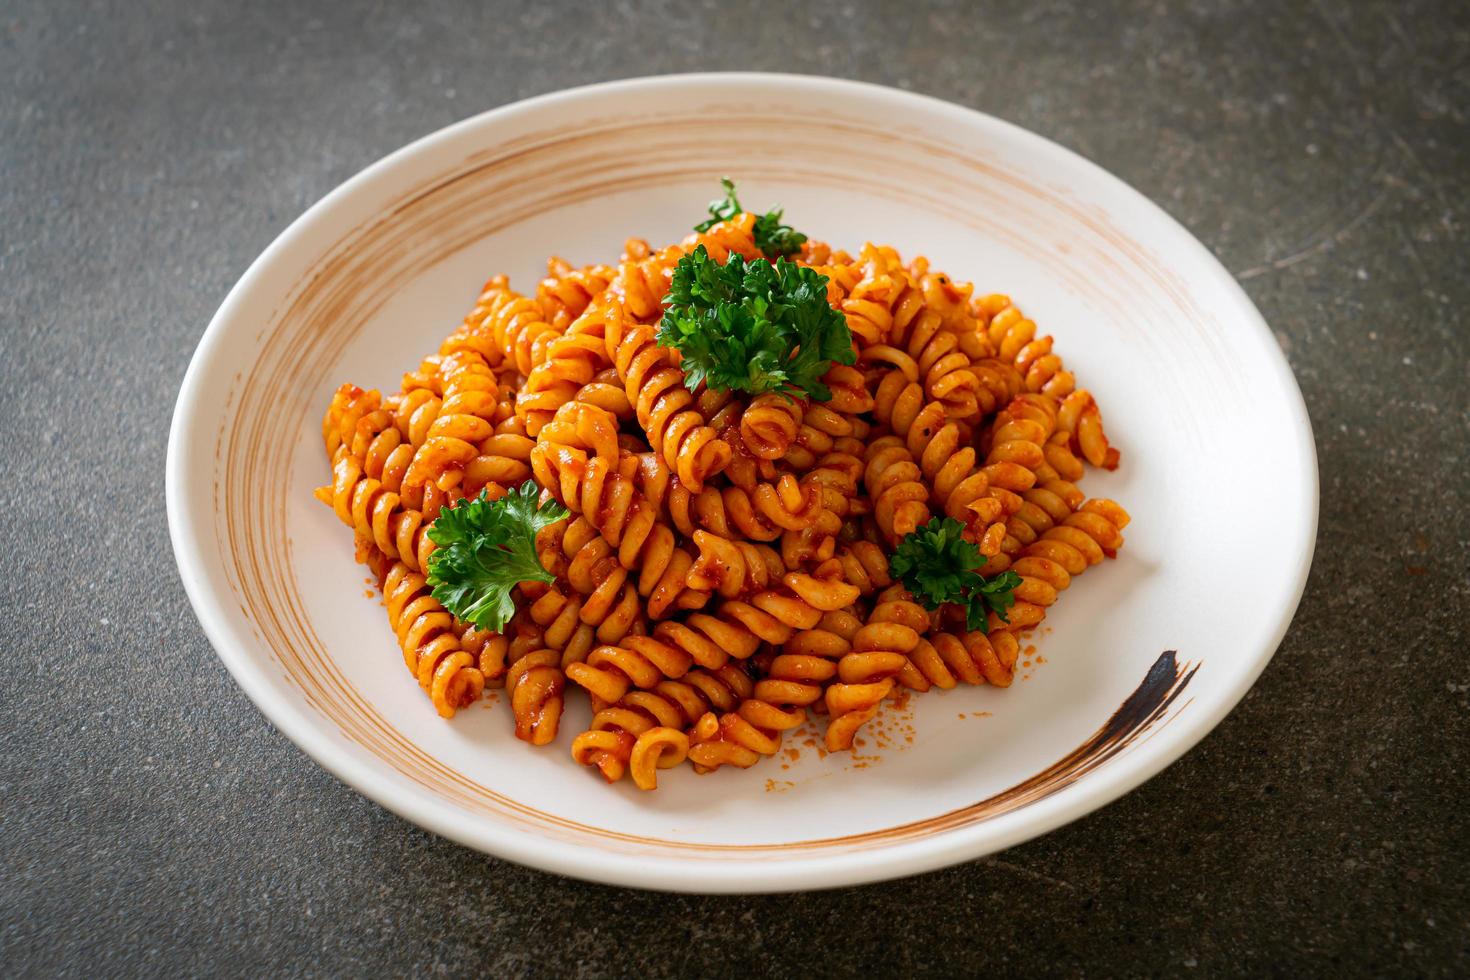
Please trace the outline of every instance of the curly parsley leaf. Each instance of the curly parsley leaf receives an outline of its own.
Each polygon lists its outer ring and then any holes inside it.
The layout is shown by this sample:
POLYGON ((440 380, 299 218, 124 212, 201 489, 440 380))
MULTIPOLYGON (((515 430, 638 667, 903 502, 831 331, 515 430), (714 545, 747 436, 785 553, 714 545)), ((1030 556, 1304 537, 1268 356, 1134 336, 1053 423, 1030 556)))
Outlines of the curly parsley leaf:
POLYGON ((954 518, 936 517, 901 540, 890 560, 890 572, 927 608, 933 610, 946 603, 958 604, 966 609, 967 629, 988 632, 988 614, 993 611, 1002 622, 1008 621, 1007 611, 1015 602, 1014 591, 1021 583, 1020 577, 1013 569, 988 579, 978 571, 987 561, 976 545, 963 537, 964 524, 954 518))
MULTIPOLYGON (((769 258, 787 257, 799 253, 808 237, 781 221, 785 211, 778 206, 756 217, 753 229, 753 236, 756 247, 769 258)), ((724 197, 711 201, 708 210, 710 217, 694 226, 694 231, 705 233, 716 224, 732 219, 744 211, 738 199, 734 182, 727 177, 720 180, 725 193, 724 197)))
POLYGON ((967 628, 988 633, 988 613, 993 612, 1003 622, 1008 622, 1007 610, 1015 603, 1014 590, 1022 584, 1021 576, 1013 570, 1007 570, 997 576, 984 580, 984 584, 972 592, 967 607, 967 628))
POLYGON ((757 217, 753 230, 753 235, 756 246, 768 257, 787 257, 799 253, 807 240, 806 235, 781 222, 784 211, 779 206, 757 217))
POLYGON ((890 571, 893 576, 902 580, 907 588, 931 610, 944 603, 960 603, 965 601, 968 587, 986 560, 975 544, 963 538, 964 525, 955 518, 933 518, 903 538, 890 559, 890 571))
POLYGON ((827 302, 826 278, 812 269, 778 260, 776 267, 781 277, 781 290, 788 310, 787 321, 796 340, 796 349, 786 368, 792 386, 806 391, 814 401, 829 401, 833 394, 820 380, 834 362, 849 365, 855 363, 855 351, 845 317, 827 302))
POLYGON ((834 361, 852 365, 856 357, 846 319, 827 302, 825 276, 778 258, 775 265, 761 258, 747 263, 739 253, 732 253, 724 265, 716 264, 702 245, 682 258, 674 270, 656 342, 680 350, 687 383, 693 388, 702 383, 712 390, 734 390, 757 394, 776 391, 791 398, 806 397, 825 402, 832 394, 820 380, 834 361))
POLYGON ((443 510, 427 532, 438 548, 429 556, 427 580, 434 598, 454 615, 483 629, 500 632, 515 612, 512 588, 524 581, 554 582, 554 577, 541 565, 535 546, 537 532, 569 515, 566 509, 551 499, 538 505, 539 487, 530 480, 493 502, 483 490, 478 497, 443 510))
POLYGON ((721 183, 725 193, 725 197, 711 201, 708 207, 709 218, 694 226, 694 230, 701 233, 706 232, 716 224, 732 219, 744 211, 738 199, 734 182, 727 177, 722 177, 721 183))

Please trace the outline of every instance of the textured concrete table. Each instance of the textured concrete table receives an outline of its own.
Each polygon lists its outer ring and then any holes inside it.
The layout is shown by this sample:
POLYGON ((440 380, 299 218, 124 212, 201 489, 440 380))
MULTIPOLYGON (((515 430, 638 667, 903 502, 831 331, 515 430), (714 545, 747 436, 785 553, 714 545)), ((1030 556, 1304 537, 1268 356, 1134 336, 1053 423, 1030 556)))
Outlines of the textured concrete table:
POLYGON ((932 972, 1470 974, 1470 846, 1465 803, 1470 752, 1470 525, 1466 512, 1470 332, 1466 210, 1470 192, 1470 7, 1462 3, 1020 4, 987 13, 910 3, 796 5, 774 17, 738 0, 606 5, 587 15, 564 3, 377 5, 373 9, 205 0, 110 6, 14 1, 0 8, 0 419, 4 419, 0 543, 0 974, 461 972, 666 975, 910 970, 932 972), (1239 277, 1274 327, 1307 396, 1320 454, 1323 505, 1316 563, 1296 622, 1257 688, 1199 748, 1135 793, 1081 822, 991 859, 901 882, 839 892, 753 898, 668 897, 570 882, 481 856, 419 831, 337 783, 262 719, 213 656, 179 587, 165 528, 162 476, 167 427, 178 384, 199 335, 230 284, 292 218, 346 177, 404 142, 464 116, 522 97, 605 78, 719 67, 838 74, 923 91, 1005 117, 1078 150, 1129 181, 1188 225, 1239 277))

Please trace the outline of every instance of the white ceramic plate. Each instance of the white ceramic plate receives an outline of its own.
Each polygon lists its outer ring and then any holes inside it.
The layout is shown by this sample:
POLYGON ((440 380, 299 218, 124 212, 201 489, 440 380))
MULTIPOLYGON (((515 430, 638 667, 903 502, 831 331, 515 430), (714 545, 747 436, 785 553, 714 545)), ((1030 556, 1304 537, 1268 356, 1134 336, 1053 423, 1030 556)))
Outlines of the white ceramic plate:
POLYGON ((513 861, 609 883, 689 891, 762 891, 837 886, 923 871, 997 851, 1071 821, 1137 786, 1196 744, 1241 698, 1278 646, 1304 586, 1315 537, 1318 477, 1304 402, 1268 328, 1226 270, 1166 213, 1096 166, 1037 136, 976 112, 912 94, 829 79, 742 74, 652 78, 569 90, 480 115, 414 143, 349 180, 289 227, 245 273, 206 330, 181 389, 168 448, 167 507, 180 574, 207 635, 238 682, 274 723, 320 763, 372 799, 434 832, 513 861), (1010 689, 974 688, 919 696, 874 729, 857 757, 801 755, 699 777, 685 768, 666 773, 656 794, 607 784, 570 760, 568 745, 587 709, 572 710, 555 745, 536 750, 512 738, 508 704, 491 698, 442 721, 406 670, 344 527, 310 493, 327 479, 319 421, 333 388, 344 379, 388 390, 456 325, 488 275, 504 270, 523 291, 533 289, 551 252, 577 263, 614 260, 626 235, 676 241, 700 218, 721 174, 737 176, 748 205, 785 204, 788 220, 812 235, 855 250, 866 240, 891 243, 984 290, 1009 292, 1046 332, 1099 403, 1124 465, 1116 473, 1088 472, 1083 489, 1120 500, 1134 515, 1121 556, 1078 581, 1051 612, 1030 665, 1010 689))

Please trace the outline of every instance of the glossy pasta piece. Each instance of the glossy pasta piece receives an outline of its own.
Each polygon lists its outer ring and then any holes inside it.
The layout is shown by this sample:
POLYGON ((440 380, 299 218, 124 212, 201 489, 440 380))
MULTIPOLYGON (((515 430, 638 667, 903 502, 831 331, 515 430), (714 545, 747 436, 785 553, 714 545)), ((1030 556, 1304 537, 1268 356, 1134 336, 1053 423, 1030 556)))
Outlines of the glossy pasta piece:
POLYGON ((778 394, 765 394, 754 397, 741 413, 738 428, 743 445, 752 454, 761 459, 776 460, 785 456, 801 432, 805 403, 797 402, 778 394))
POLYGON ((335 462, 340 452, 352 445, 357 431, 358 422, 364 417, 378 410, 381 404, 381 394, 375 390, 367 390, 350 383, 344 383, 336 389, 323 418, 322 433, 328 462, 335 462))
POLYGON ((674 267, 686 252, 682 247, 673 246, 655 251, 648 248, 647 243, 629 243, 635 247, 627 250, 608 289, 609 296, 616 298, 624 307, 628 316, 641 323, 650 323, 662 314, 662 298, 667 293, 674 267))
POLYGON ((877 714, 884 700, 894 689, 895 681, 890 677, 867 683, 834 683, 825 688, 824 699, 829 719, 824 738, 826 749, 831 752, 851 750, 859 728, 877 714))
POLYGON ((592 404, 574 401, 561 406, 551 421, 537 434, 537 447, 567 447, 606 461, 611 465, 616 465, 622 453, 618 438, 618 420, 612 413, 592 404))
POLYGON ((613 367, 604 340, 609 320, 623 316, 621 304, 610 300, 589 306, 567 327, 565 334, 547 343, 545 358, 530 371, 515 398, 515 412, 522 420, 528 435, 535 437, 564 405, 571 401, 603 371, 613 367))
MULTIPOLYGON (((598 629, 606 613, 591 616, 598 622, 588 623, 583 618, 585 598, 564 584, 522 583, 519 599, 525 603, 524 614, 537 629, 536 648, 552 650, 558 654, 558 665, 564 669, 570 664, 582 661, 598 643, 598 629)), ((638 609, 626 610, 630 617, 636 617, 638 609)))
POLYGON ((1119 466, 1120 452, 1109 443, 1103 428, 1100 411, 1090 392, 1079 388, 1063 400, 1058 420, 1060 430, 1072 434, 1072 444, 1092 465, 1112 470, 1119 466))
POLYGON ((846 609, 825 612, 815 626, 795 633, 765 662, 763 675, 755 684, 753 696, 763 702, 788 708, 806 707, 821 701, 825 687, 837 677, 840 660, 851 651, 853 638, 862 627, 862 621, 846 609))
POLYGON ((858 588, 839 579, 840 566, 834 561, 818 569, 816 575, 790 571, 783 577, 779 587, 760 591, 746 598, 727 600, 720 605, 717 615, 723 621, 737 623, 763 642, 775 645, 785 644, 797 631, 812 628, 819 622, 823 613, 845 608, 860 597, 858 588))
MULTIPOLYGON (((1055 430, 1060 407, 1050 395, 1019 396, 997 415, 990 430, 984 434, 983 442, 987 448, 987 469, 994 474, 998 485, 1014 493, 1013 505, 1007 508, 1007 517, 1000 551, 1012 557, 1045 530, 1063 519, 1083 501, 1083 494, 1055 468, 1057 464, 1078 477, 1080 464, 1060 442, 1069 438, 1055 430)), ((994 556, 994 550, 984 549, 986 554, 994 556)))
POLYGON ((976 311, 986 324, 986 332, 1000 360, 1014 363, 1021 372, 1027 390, 1045 393, 1059 399, 1064 397, 1075 388, 1075 379, 1071 372, 1064 370, 1060 358, 1051 353, 1052 337, 1036 338, 1037 325, 1022 313, 1006 295, 990 294, 976 300, 976 311))
POLYGON ((938 401, 922 404, 915 387, 907 383, 901 374, 891 372, 879 385, 875 414, 897 434, 893 438, 902 437, 905 447, 918 463, 922 472, 931 485, 934 498, 946 515, 962 521, 992 522, 1003 509, 990 491, 993 485, 1007 486, 1005 475, 991 470, 988 462, 980 463, 961 426, 947 421, 945 409, 938 401))
POLYGON ((843 547, 836 557, 842 568, 842 579, 859 589, 860 594, 865 596, 886 588, 892 584, 889 568, 888 556, 880 546, 871 541, 857 540, 843 547))
MULTIPOLYGON (((781 539, 781 556, 786 567, 793 570, 811 566, 829 560, 837 554, 840 536, 845 521, 868 511, 866 500, 859 491, 864 465, 860 457, 849 450, 860 449, 860 445, 843 445, 822 457, 801 479, 803 487, 816 487, 822 508, 809 525, 800 529, 783 531, 781 539)), ((857 440, 842 440, 853 443, 857 440)))
POLYGON ((682 243, 686 251, 693 251, 702 245, 714 261, 722 265, 726 263, 731 253, 739 253, 747 260, 762 258, 762 253, 756 247, 753 234, 756 216, 746 212, 741 212, 728 220, 717 223, 704 232, 698 232, 690 236, 682 243))
POLYGON ((405 440, 389 408, 376 408, 378 395, 346 384, 338 391, 324 424, 328 448, 334 455, 332 484, 317 491, 318 498, 332 506, 339 518, 391 559, 401 558, 412 570, 422 571, 433 546, 423 531, 441 507, 466 494, 488 488, 492 497, 503 495, 507 487, 529 475, 529 442, 511 433, 491 432, 476 446, 457 439, 468 428, 478 433, 480 420, 459 414, 460 396, 452 385, 447 403, 456 411, 438 417, 425 433, 424 445, 417 447, 405 440))
POLYGON ((1057 427, 1071 436, 1072 446, 1094 466, 1116 469, 1120 453, 1110 445, 1104 433, 1099 408, 1089 392, 1076 388, 1075 376, 1063 368, 1061 359, 1053 351, 1053 339, 1050 335, 1036 338, 1037 327, 1005 295, 993 294, 981 298, 976 305, 977 312, 988 321, 986 329, 1001 361, 1012 363, 1021 375, 1026 391, 1046 394, 1058 400, 1062 406, 1057 427))
POLYGON ((691 535, 699 551, 685 581, 690 588, 715 592, 724 598, 731 598, 767 587, 784 573, 786 567, 777 552, 768 546, 746 541, 724 538, 704 530, 697 530, 691 535))
POLYGON ((460 628, 461 647, 474 658, 487 686, 503 686, 510 640, 504 633, 479 628, 456 620, 460 628))
POLYGON ((424 577, 401 561, 393 561, 364 542, 369 566, 378 574, 389 622, 403 653, 405 665, 417 679, 441 717, 448 718, 479 697, 485 684, 485 677, 478 665, 478 658, 463 647, 455 620, 431 594, 424 577))
POLYGON ((990 629, 1024 629, 1036 625, 1044 618, 1046 608, 1055 601, 1058 593, 1069 585, 1072 578, 1106 558, 1113 558, 1123 542, 1122 530, 1129 522, 1129 514, 1112 500, 1094 499, 1083 503, 1079 509, 1045 532, 1035 541, 1021 549, 1020 555, 1011 566, 1022 576, 1022 586, 1016 590, 1016 603, 1008 612, 1008 622, 1002 621, 992 613, 989 620, 990 629))
POLYGON ((688 490, 659 453, 634 453, 636 460, 624 463, 626 472, 645 496, 659 508, 680 534, 690 538, 700 528, 726 538, 744 537, 761 542, 775 541, 786 530, 805 530, 822 520, 823 494, 816 477, 809 474, 799 480, 793 475, 772 472, 774 479, 767 481, 759 479, 742 480, 741 485, 707 486, 697 493, 688 490))
MULTIPOLYGON (((938 401, 925 401, 922 390, 899 371, 890 371, 880 381, 875 399, 875 416, 896 434, 877 441, 886 447, 901 440, 908 456, 917 462, 924 479, 928 481, 934 498, 947 516, 985 528, 1007 512, 1008 498, 1001 492, 1027 488, 1034 482, 1034 475, 1002 456, 980 462, 961 425, 948 420, 948 410, 938 401)), ((888 457, 898 459, 890 450, 888 457)))
POLYGON ((873 516, 891 544, 927 522, 930 516, 929 503, 930 491, 924 480, 922 471, 899 436, 885 436, 871 442, 865 454, 864 483, 873 507, 873 516))
POLYGON ((783 468, 789 468, 795 472, 806 472, 813 468, 821 457, 832 452, 839 438, 851 437, 855 421, 818 403, 805 408, 792 418, 791 437, 786 443, 779 459, 784 463, 783 468))
POLYGON ((972 305, 974 284, 957 281, 944 273, 931 271, 926 260, 917 259, 909 267, 909 276, 917 283, 927 309, 933 311, 939 316, 943 328, 955 334, 961 340, 961 347, 970 358, 976 359, 993 355, 993 348, 987 333, 981 331, 982 324, 972 305))
POLYGON ((557 735, 564 704, 565 675, 561 665, 561 654, 552 649, 538 649, 514 655, 506 673, 505 686, 510 698, 517 738, 535 745, 549 744, 557 735))
POLYGON ((614 266, 594 265, 577 268, 554 256, 548 261, 547 276, 538 284, 535 299, 546 321, 558 330, 564 330, 590 306, 607 288, 616 274, 614 266))
POLYGON ((869 348, 865 354, 871 358, 876 352, 885 358, 911 382, 919 384, 924 397, 943 405, 949 418, 961 421, 972 421, 980 414, 976 392, 980 383, 971 369, 971 358, 964 352, 959 336, 943 327, 941 317, 932 310, 924 308, 905 323, 895 318, 889 344, 869 348))
POLYGON ((687 490, 699 493, 706 481, 721 472, 731 459, 731 449, 694 407, 694 395, 687 389, 676 351, 657 345, 654 326, 621 320, 607 322, 606 349, 624 383, 626 394, 653 451, 660 453, 687 490))
POLYGON ((366 474, 361 458, 343 452, 333 467, 331 484, 315 491, 318 499, 330 506, 342 522, 353 528, 360 540, 369 541, 390 559, 401 560, 413 571, 422 571, 434 547, 426 533, 427 527, 421 512, 403 507, 401 498, 390 486, 366 474))
POLYGON ((584 662, 571 664, 566 668, 568 678, 587 690, 596 699, 610 703, 621 699, 631 688, 650 689, 665 679, 677 679, 684 676, 694 663, 693 658, 681 649, 649 636, 628 636, 618 645, 604 645, 593 649, 584 662))
MULTIPOLYGON (((695 560, 688 549, 677 544, 673 530, 661 519, 657 507, 638 490, 633 475, 638 458, 619 449, 614 456, 600 455, 589 460, 583 448, 543 441, 533 451, 532 461, 537 481, 581 520, 586 527, 597 532, 622 569, 638 571, 636 591, 645 601, 648 615, 657 619, 677 610, 697 609, 707 602, 711 592, 691 585, 688 577, 695 560)), ((591 534, 581 536, 590 544, 591 534)))
POLYGON ((566 562, 558 566, 571 588, 587 598, 581 614, 582 622, 598 626, 598 639, 605 643, 615 643, 647 618, 659 619, 678 611, 703 607, 711 595, 707 590, 698 590, 687 584, 687 570, 693 562, 687 550, 672 546, 673 534, 653 520, 651 509, 645 506, 639 515, 651 518, 645 522, 636 517, 633 522, 617 531, 620 537, 610 538, 581 515, 559 532, 553 529, 546 533, 559 537, 558 553, 566 562), (636 581, 631 573, 638 570, 636 581))
POLYGON ((671 522, 681 533, 692 536, 696 529, 702 528, 718 536, 729 538, 743 537, 758 542, 774 542, 786 531, 803 531, 823 521, 822 488, 812 480, 801 482, 788 473, 774 483, 759 483, 750 489, 728 486, 722 488, 708 487, 697 493, 691 493, 682 485, 670 487, 664 501, 671 522))
POLYGON ((1113 558, 1123 542, 1122 530, 1131 521, 1127 512, 1113 501, 1099 498, 1086 501, 1076 511, 1042 534, 1039 539, 1026 547, 1022 553, 1027 556, 1045 557, 1059 564, 1071 575, 1077 575, 1106 558, 1113 558))
POLYGON ((657 788, 657 771, 680 765, 688 756, 690 744, 688 735, 676 729, 658 726, 641 733, 634 742, 628 765, 634 783, 641 790, 649 791, 657 788))
POLYGON ((688 654, 695 663, 709 670, 723 667, 731 657, 742 660, 754 655, 763 643, 778 646, 788 642, 797 632, 815 628, 826 613, 844 609, 859 597, 858 588, 840 580, 840 568, 836 562, 828 562, 814 573, 788 572, 772 587, 723 601, 712 614, 694 613, 679 621, 659 622, 652 631, 655 638, 688 654))
POLYGON ((990 355, 992 348, 978 329, 978 320, 964 302, 965 291, 941 275, 926 276, 922 282, 902 266, 893 250, 869 245, 863 251, 865 276, 842 305, 860 349, 861 363, 884 364, 899 372, 917 388, 917 398, 942 403, 949 417, 960 422, 977 419, 980 408, 977 392, 981 385, 971 369, 972 360, 990 355))
POLYGON ((909 653, 910 667, 900 674, 899 682, 912 690, 923 692, 935 687, 949 690, 960 683, 975 685, 987 683, 999 687, 1008 687, 1012 682, 1020 648, 1016 633, 1008 630, 997 630, 988 635, 979 631, 957 632, 931 632, 921 638, 915 648, 909 653))
POLYGON ((909 658, 929 626, 929 617, 923 608, 912 602, 899 586, 886 592, 862 626, 852 635, 850 649, 838 661, 838 681, 826 689, 824 696, 829 716, 825 741, 828 751, 849 750, 860 727, 873 717, 904 672, 913 670, 909 658))
POLYGON ((827 300, 834 309, 842 310, 844 302, 862 280, 864 271, 863 266, 844 255, 831 253, 830 248, 820 245, 808 248, 801 261, 827 279, 827 300))
POLYGON ((753 698, 742 702, 738 710, 718 716, 708 713, 700 718, 691 730, 689 760, 697 773, 710 772, 727 765, 746 769, 764 757, 772 756, 779 750, 784 732, 798 727, 806 718, 803 710, 786 711, 753 698))
POLYGON ((832 399, 825 405, 831 411, 841 413, 850 417, 871 411, 874 403, 873 398, 867 387, 863 373, 855 367, 834 363, 822 380, 832 393, 832 399))
POLYGON ((444 396, 439 411, 403 475, 401 493, 405 506, 423 513, 431 522, 443 507, 493 484, 497 495, 529 477, 528 442, 516 433, 497 431, 498 387, 494 374, 478 353, 458 352, 445 358, 441 366, 444 396))
POLYGON ((475 306, 457 332, 446 341, 446 346, 475 349, 493 366, 499 367, 503 364, 525 377, 544 359, 547 345, 561 332, 547 321, 545 312, 536 302, 509 289, 504 277, 496 277, 488 282, 475 306))
POLYGON ((702 718, 715 712, 732 713, 752 694, 753 682, 744 671, 733 665, 713 670, 694 669, 678 680, 662 680, 648 690, 632 689, 615 702, 603 705, 596 710, 589 728, 577 736, 572 743, 572 756, 581 765, 596 768, 608 782, 616 782, 626 776, 634 748, 640 736, 660 727, 687 733, 702 718))
POLYGON ((593 642, 618 643, 631 632, 646 630, 647 616, 645 605, 629 578, 627 570, 618 562, 609 543, 581 517, 569 525, 543 532, 542 566, 558 576, 556 584, 524 583, 520 589, 531 601, 529 608, 533 620, 546 629, 548 646, 565 650, 564 664, 584 659, 593 642), (575 652, 567 646, 575 641, 575 652))

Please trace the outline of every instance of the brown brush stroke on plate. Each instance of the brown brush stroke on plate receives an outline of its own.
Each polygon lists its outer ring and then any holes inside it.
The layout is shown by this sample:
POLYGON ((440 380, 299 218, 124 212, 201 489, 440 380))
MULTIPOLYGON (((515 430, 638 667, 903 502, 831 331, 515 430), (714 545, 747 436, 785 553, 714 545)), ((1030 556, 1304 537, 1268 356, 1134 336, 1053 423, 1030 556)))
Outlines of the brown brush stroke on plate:
MULTIPOLYGON (((537 133, 482 151, 386 205, 372 219, 330 244, 261 330, 262 351, 246 377, 226 395, 240 408, 219 432, 225 472, 216 474, 219 546, 242 608, 293 686, 348 739, 405 777, 458 806, 521 824, 526 831, 593 843, 707 855, 784 856, 794 851, 909 841, 992 818, 1057 792, 1125 749, 1160 719, 1194 673, 1180 673, 1171 651, 1160 658, 1143 684, 1093 737, 1054 765, 993 797, 930 819, 847 837, 772 845, 695 844, 613 832, 532 809, 452 770, 406 738, 359 693, 327 653, 300 603, 286 518, 294 446, 323 410, 338 357, 378 309, 416 275, 489 236, 551 210, 627 190, 701 179, 727 168, 758 177, 831 187, 835 174, 867 193, 954 215, 954 201, 967 203, 961 220, 1007 246, 1047 262, 1057 280, 1098 308, 1131 308, 1138 318, 1160 318, 1198 332, 1213 355, 1221 341, 1211 312, 1194 306, 1161 262, 1095 212, 994 162, 890 125, 835 118, 795 123, 779 106, 758 112, 745 105, 713 119, 706 115, 645 116, 602 127, 537 133), (1110 269, 1105 278, 1084 276, 1060 255, 1063 244, 1110 269), (1173 301, 1166 307, 1147 309, 1138 301, 1148 283, 1173 301), (873 150, 852 161, 854 137, 873 150), (1074 235, 1079 224, 1093 234, 1089 240, 1074 235)), ((1131 342, 1148 344, 1147 332, 1124 324, 1131 342)))
MULTIPOLYGON (((1176 650, 1167 650, 1160 655, 1138 686, 1098 730, 1074 750, 1051 765, 1020 783, 981 801, 936 817, 879 831, 836 839, 845 842, 878 842, 920 829, 929 834, 1000 815, 1041 800, 1065 788, 1125 750, 1164 716, 1191 681, 1199 665, 1179 665, 1176 650)), ((803 845, 821 845, 826 841, 810 841, 803 845)))

